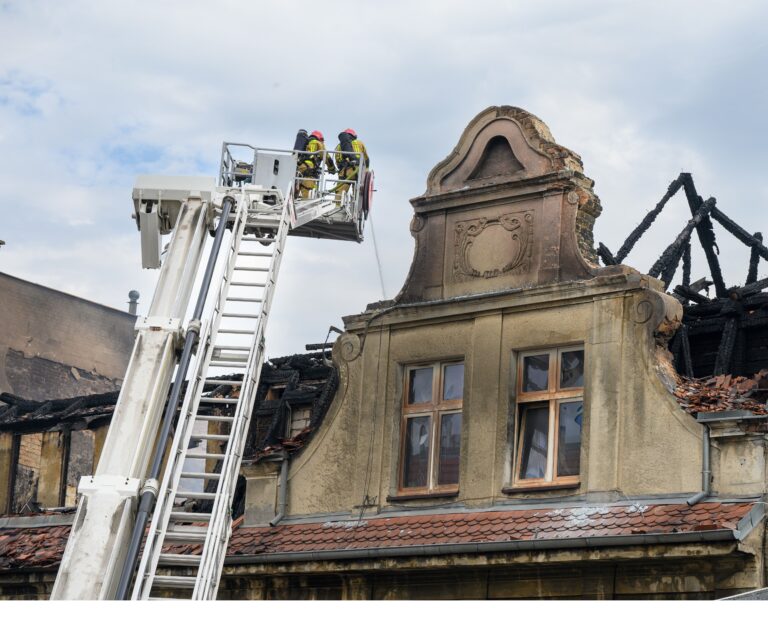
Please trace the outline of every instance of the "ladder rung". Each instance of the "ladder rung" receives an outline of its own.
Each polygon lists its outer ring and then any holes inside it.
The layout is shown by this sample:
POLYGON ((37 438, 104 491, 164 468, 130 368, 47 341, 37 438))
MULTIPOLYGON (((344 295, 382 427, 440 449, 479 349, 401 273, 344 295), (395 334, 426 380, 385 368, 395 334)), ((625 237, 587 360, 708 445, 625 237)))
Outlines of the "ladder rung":
POLYGON ((205 380, 205 384, 233 385, 241 385, 243 381, 239 380, 225 380, 213 379, 205 380))
POLYGON ((221 315, 222 317, 239 318, 257 319, 261 315, 257 314, 235 313, 228 313, 222 312, 221 315))
POLYGON ((272 238, 264 238, 250 237, 246 236, 246 237, 241 238, 241 242, 252 242, 267 243, 272 244, 276 242, 276 239, 272 238))
POLYGON ((158 564, 161 566, 197 566, 200 562, 201 558, 201 554, 176 554, 160 553, 158 564))
POLYGON ((231 286, 250 287, 266 287, 267 283, 249 282, 231 282, 230 284, 231 286))
POLYGON ((238 402, 240 398, 219 398, 205 397, 201 397, 199 401, 202 403, 214 403, 214 404, 218 403, 223 404, 233 404, 238 402))
POLYGON ((201 528, 205 533, 169 532, 168 530, 163 540, 164 543, 181 544, 204 544, 206 534, 208 527, 204 528, 201 528))
POLYGON ((257 332, 254 330, 245 330, 229 328, 225 328, 220 330, 219 328, 218 333, 234 334, 253 335, 257 332))
POLYGON ((224 460, 225 456, 224 454, 193 452, 189 451, 191 452, 187 452, 186 457, 188 459, 195 459, 218 460, 224 460))
POLYGON ((194 588, 196 581, 196 577, 186 576, 162 576, 158 575, 154 577, 153 584, 160 587, 181 588, 189 589, 190 588, 194 588))
POLYGON ((186 478, 199 479, 218 480, 221 478, 221 474, 216 473, 196 472, 192 472, 182 471, 181 477, 186 478))
POLYGON ((170 520, 173 521, 200 522, 205 522, 209 521, 211 517, 211 513, 188 512, 184 511, 172 511, 170 514, 170 520))
POLYGON ((246 302, 261 303, 263 299, 257 298, 235 297, 228 297, 224 300, 229 301, 246 302))
POLYGON ((218 359, 220 360, 210 361, 209 366, 220 367, 239 368, 243 368, 247 361, 236 361, 226 360, 218 359))
MULTIPOLYGON (((176 498, 187 499, 214 500, 217 494, 213 493, 201 492, 187 491, 182 492, 176 492, 176 498)), ((202 528, 204 532, 207 528, 202 528)), ((183 534, 187 534, 186 532, 183 534)))
POLYGON ((190 439, 199 440, 206 440, 215 441, 226 442, 230 439, 230 435, 210 434, 192 434, 190 439))
POLYGON ((250 351, 252 347, 248 346, 244 346, 224 345, 217 345, 212 348, 215 350, 221 350, 244 351, 250 351))
POLYGON ((240 255, 244 256, 261 257, 272 257, 273 254, 270 252, 255 252, 241 251, 237 254, 240 255))
POLYGON ((212 421, 216 421, 221 422, 230 423, 234 421, 234 417, 225 416, 205 415, 196 415, 195 418, 197 420, 212 421))
POLYGON ((262 268, 243 266, 235 266, 232 270, 239 271, 251 271, 266 272, 270 269, 266 268, 262 268))

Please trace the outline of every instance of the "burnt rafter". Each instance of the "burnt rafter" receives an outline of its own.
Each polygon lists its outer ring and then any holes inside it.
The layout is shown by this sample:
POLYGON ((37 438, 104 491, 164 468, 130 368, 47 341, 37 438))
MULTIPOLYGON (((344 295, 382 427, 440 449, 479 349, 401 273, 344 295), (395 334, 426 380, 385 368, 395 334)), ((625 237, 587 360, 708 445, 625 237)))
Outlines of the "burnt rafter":
POLYGON ((759 260, 768 260, 768 249, 760 232, 750 233, 718 208, 714 198, 703 199, 697 192, 691 173, 681 173, 669 186, 663 197, 626 239, 615 255, 602 242, 597 250, 600 258, 606 266, 621 263, 656 219, 669 201, 679 190, 683 189, 692 217, 671 244, 667 246, 648 272, 651 276, 660 278, 667 291, 682 261, 682 282, 670 291, 684 306, 683 324, 670 344, 678 370, 689 376, 708 376, 714 374, 750 375, 768 366, 768 295, 762 291, 768 288, 768 278, 758 279, 759 260), (718 257, 720 253, 714 229, 715 222, 750 249, 750 254, 745 286, 726 287, 718 257), (703 278, 691 283, 691 241, 694 231, 705 254, 711 279, 703 278), (714 298, 709 297, 709 286, 714 286, 714 298))

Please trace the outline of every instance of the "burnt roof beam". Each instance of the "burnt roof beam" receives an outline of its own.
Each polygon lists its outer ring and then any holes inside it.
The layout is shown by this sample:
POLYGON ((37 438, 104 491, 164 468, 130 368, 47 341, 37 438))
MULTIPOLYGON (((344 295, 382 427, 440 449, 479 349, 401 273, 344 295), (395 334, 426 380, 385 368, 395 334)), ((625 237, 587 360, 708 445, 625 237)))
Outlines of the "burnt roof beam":
POLYGON ((762 236, 758 238, 750 234, 716 207, 711 210, 711 216, 717 220, 725 229, 746 245, 757 251, 763 259, 768 260, 768 248, 762 244, 762 236))
MULTIPOLYGON (((668 246, 651 268, 648 273, 651 277, 657 277, 672 264, 677 264, 683 252, 683 248, 690 237, 693 230, 699 226, 704 219, 706 219, 709 212, 716 202, 714 198, 710 197, 707 201, 703 202, 692 218, 686 225, 677 237, 673 243, 668 246)), ((722 275, 720 279, 722 283, 722 275)))
POLYGON ((670 183, 668 190, 652 211, 648 212, 641 222, 629 235, 615 256, 616 263, 621 263, 626 257, 640 238, 648 229, 655 220, 671 197, 678 191, 683 184, 683 172, 681 175, 670 183))
MULTIPOLYGON (((696 227, 698 237, 706 256, 717 296, 723 298, 728 296, 721 269, 716 251, 717 245, 713 226, 709 216, 701 218, 696 227)), ((704 203, 702 197, 698 195, 690 173, 681 173, 682 183, 692 215, 696 216, 704 203)), ((714 198, 710 198, 711 204, 713 207, 715 203, 714 198)))
MULTIPOLYGON (((757 281, 758 268, 760 257, 760 252, 753 245, 751 252, 748 272, 745 284, 750 284, 757 281)), ((763 241, 762 233, 756 232, 752 236, 761 242, 763 241)))

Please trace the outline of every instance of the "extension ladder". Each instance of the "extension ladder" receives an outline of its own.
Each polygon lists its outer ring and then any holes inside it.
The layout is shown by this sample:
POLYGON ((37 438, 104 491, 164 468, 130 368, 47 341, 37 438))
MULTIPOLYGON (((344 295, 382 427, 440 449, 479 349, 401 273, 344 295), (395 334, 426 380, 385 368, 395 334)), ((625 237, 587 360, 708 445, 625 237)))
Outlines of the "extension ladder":
POLYGON ((157 591, 169 592, 177 599, 215 600, 231 531, 231 507, 264 357, 264 335, 284 246, 294 212, 292 194, 285 197, 277 190, 245 185, 231 195, 239 197, 231 223, 229 246, 217 276, 213 277, 209 299, 214 299, 212 314, 201 323, 200 341, 160 487, 157 501, 133 588, 132 599, 157 599, 157 591), (187 512, 177 503, 186 498, 211 505, 211 512, 187 512), (191 554, 163 553, 163 545, 196 545, 196 552, 191 554), (213 385, 231 390, 225 397, 214 397, 205 391, 213 385), (203 483, 203 490, 188 490, 181 486, 182 481, 203 483), (165 570, 183 568, 184 575, 158 575, 158 568, 165 570), (203 452, 195 452, 189 447, 198 440, 208 444, 203 452), (206 465, 202 471, 189 469, 195 460, 206 465), (210 452, 211 443, 221 445, 222 451, 210 452), (223 373, 234 376, 228 379, 219 379, 223 373), (234 394, 235 387, 239 387, 239 396, 234 394), (215 489, 205 489, 215 483, 215 489))

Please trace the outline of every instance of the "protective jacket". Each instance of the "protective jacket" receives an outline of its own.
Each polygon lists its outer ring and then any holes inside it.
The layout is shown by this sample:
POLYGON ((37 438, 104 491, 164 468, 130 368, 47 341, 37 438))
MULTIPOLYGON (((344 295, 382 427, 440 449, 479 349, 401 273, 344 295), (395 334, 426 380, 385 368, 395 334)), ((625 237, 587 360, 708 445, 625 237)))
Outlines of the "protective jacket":
MULTIPOLYGON (((314 137, 311 137, 303 154, 303 158, 302 163, 306 164, 309 170, 319 170, 321 163, 321 153, 326 150, 323 142, 314 137)), ((335 167, 331 158, 330 155, 326 155, 326 164, 330 172, 335 172, 335 167)))
MULTIPOLYGON (((354 156, 338 154, 338 151, 342 151, 341 144, 336 146, 337 153, 335 156, 336 166, 340 169, 346 166, 356 166, 357 164, 354 156)), ((359 140, 355 138, 352 142, 353 151, 362 155, 367 168, 369 165, 369 159, 365 145, 359 140)))

